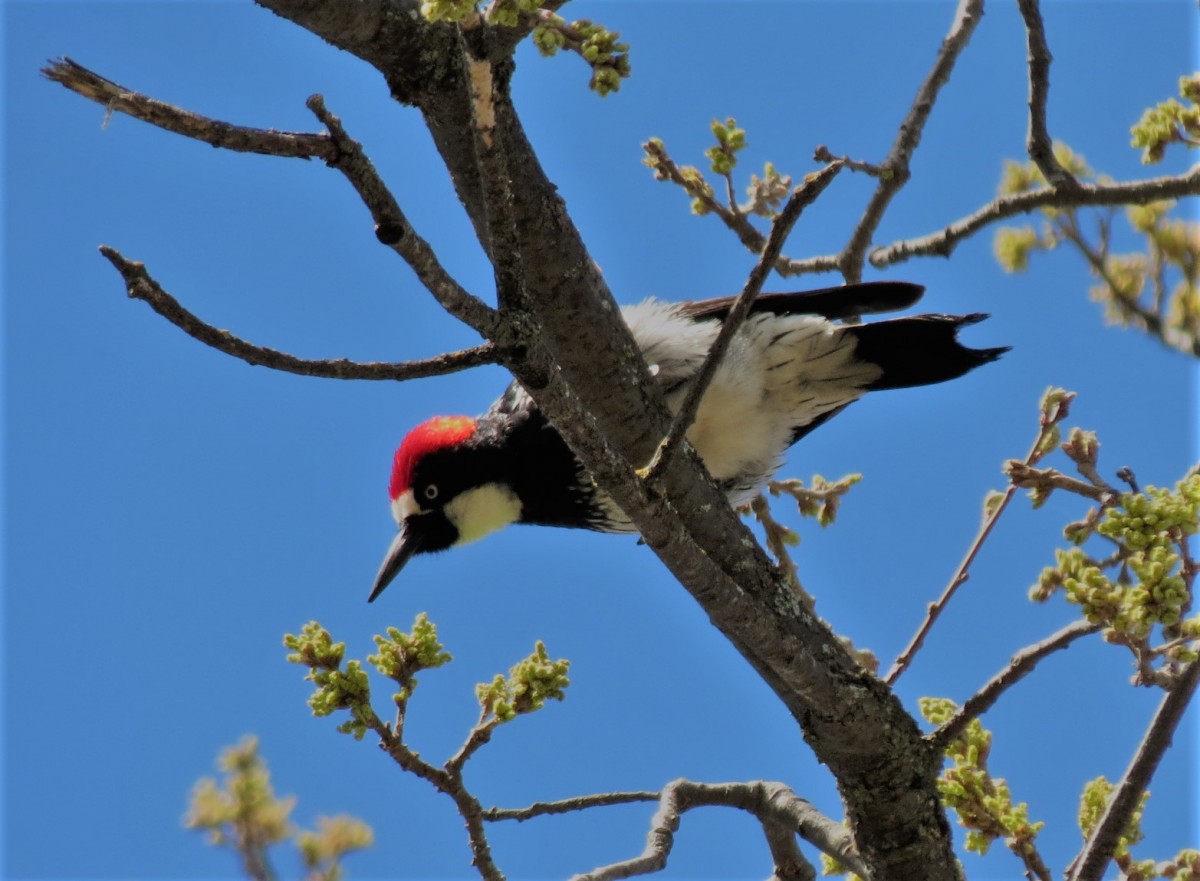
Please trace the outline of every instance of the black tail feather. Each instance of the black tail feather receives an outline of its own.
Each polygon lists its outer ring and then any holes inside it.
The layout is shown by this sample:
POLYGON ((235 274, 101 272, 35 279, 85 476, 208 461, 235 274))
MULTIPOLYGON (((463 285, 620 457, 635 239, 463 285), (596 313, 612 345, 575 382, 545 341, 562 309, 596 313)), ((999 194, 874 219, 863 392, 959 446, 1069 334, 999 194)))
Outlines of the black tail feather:
POLYGON ((856 357, 882 367, 883 375, 866 387, 871 390, 893 389, 933 384, 957 378, 982 365, 995 360, 1008 351, 1010 347, 974 349, 963 346, 956 338, 960 327, 978 322, 988 317, 984 312, 962 316, 932 314, 901 318, 845 328, 857 338, 856 357))

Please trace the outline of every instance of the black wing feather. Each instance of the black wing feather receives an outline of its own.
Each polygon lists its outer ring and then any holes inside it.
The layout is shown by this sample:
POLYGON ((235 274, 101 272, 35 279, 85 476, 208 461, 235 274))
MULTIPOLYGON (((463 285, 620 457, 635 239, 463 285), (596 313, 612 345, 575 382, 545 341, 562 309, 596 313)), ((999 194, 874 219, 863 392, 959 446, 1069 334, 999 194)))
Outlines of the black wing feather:
MULTIPOLYGON (((759 294, 752 306, 752 313, 819 315, 831 320, 861 315, 897 311, 908 308, 920 300, 925 287, 914 283, 890 281, 876 281, 798 292, 759 294)), ((679 305, 680 314, 695 319, 725 319, 737 297, 731 296, 699 301, 686 302, 679 305)))

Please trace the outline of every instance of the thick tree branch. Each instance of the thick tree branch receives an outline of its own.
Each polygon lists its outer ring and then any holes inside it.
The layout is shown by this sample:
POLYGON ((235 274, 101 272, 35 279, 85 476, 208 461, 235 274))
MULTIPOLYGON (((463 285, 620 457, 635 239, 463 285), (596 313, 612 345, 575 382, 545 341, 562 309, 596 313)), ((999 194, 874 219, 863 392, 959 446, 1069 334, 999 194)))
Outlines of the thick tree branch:
POLYGON ((802 185, 796 187, 788 201, 773 221, 761 254, 739 295, 731 307, 701 367, 691 381, 684 399, 673 419, 670 429, 645 469, 645 479, 656 480, 663 466, 674 454, 694 420, 702 398, 712 380, 734 337, 744 322, 786 240, 805 207, 813 203, 844 165, 839 161, 807 176, 802 185))
POLYGON ((660 481, 650 484, 633 479, 629 461, 648 461, 671 420, 604 284, 554 188, 545 177, 523 133, 506 90, 497 99, 497 130, 507 157, 528 297, 540 331, 527 340, 526 355, 509 366, 599 483, 629 515, 645 539, 804 726, 805 737, 837 777, 867 866, 891 879, 959 878, 934 783, 940 758, 925 747, 914 721, 880 682, 862 670, 826 626, 804 608, 788 585, 776 576, 770 561, 686 448, 664 468, 660 481))
POLYGON ((330 160, 337 151, 326 134, 285 132, 240 126, 209 118, 135 92, 97 74, 68 58, 52 60, 42 71, 43 75, 84 97, 103 105, 109 113, 120 112, 172 132, 218 147, 235 151, 307 159, 315 157, 330 160))
POLYGON ((473 140, 477 171, 481 180, 488 252, 492 257, 498 304, 507 317, 528 312, 524 296, 524 269, 515 227, 507 163, 502 142, 496 136, 496 85, 492 62, 488 60, 489 28, 477 28, 470 33, 464 32, 459 44, 465 76, 469 85, 473 140), (475 43, 475 52, 468 44, 475 43))
POLYGON ((838 257, 838 267, 849 283, 861 280, 865 254, 891 200, 907 182, 910 176, 909 162, 920 141, 925 126, 941 89, 948 81, 957 59, 967 44, 983 13, 984 0, 960 0, 951 29, 944 40, 931 70, 920 87, 888 155, 881 165, 883 171, 878 186, 845 248, 838 257))
POLYGON ((1200 164, 1184 174, 1111 184, 1081 184, 1070 189, 1056 190, 1048 188, 1001 196, 941 230, 917 238, 902 240, 872 251, 869 262, 878 269, 904 262, 912 257, 927 256, 949 257, 959 242, 995 222, 1045 207, 1064 208, 1083 205, 1102 206, 1143 204, 1164 199, 1176 199, 1200 194, 1200 164))
POLYGON ((1044 24, 1039 5, 1039 0, 1018 0, 1018 6, 1025 24, 1027 39, 1029 94, 1029 117, 1027 139, 1027 150, 1031 159, 1042 173, 1052 188, 1068 190, 1078 187, 1078 181, 1056 158, 1053 151, 1053 143, 1047 128, 1047 106, 1050 83, 1049 70, 1052 59, 1045 35, 1044 24))
POLYGON ((1022 649, 1011 658, 1008 666, 985 684, 977 693, 967 700, 953 716, 928 737, 939 750, 944 750, 947 743, 959 735, 971 721, 989 710, 1004 692, 1030 673, 1042 659, 1055 652, 1068 647, 1077 639, 1099 631, 1103 627, 1081 620, 1068 625, 1046 639, 1022 649))
POLYGON ((146 302, 159 314, 197 340, 217 350, 255 365, 296 374, 324 378, 398 381, 442 375, 499 361, 495 347, 490 343, 428 359, 404 362, 356 362, 344 359, 307 360, 273 349, 252 344, 228 332, 209 325, 184 307, 152 278, 142 263, 130 261, 113 248, 101 246, 100 251, 122 275, 129 297, 146 302))
MULTIPOLYGON (((660 479, 649 486, 636 479, 628 462, 647 462, 670 427, 670 416, 604 282, 554 188, 542 170, 511 105, 508 83, 511 62, 494 63, 496 136, 503 147, 530 321, 504 322, 512 338, 501 340, 497 351, 599 483, 629 515, 646 540, 801 723, 805 738, 836 776, 865 867, 890 881, 961 878, 934 784, 941 757, 927 747, 914 720, 881 682, 863 671, 824 624, 807 611, 775 573, 768 558, 687 449, 666 466, 660 479)), ((425 24, 414 0, 375 0, 333 4, 319 0, 259 0, 264 4, 380 68, 395 96, 420 108, 485 249, 490 245, 483 187, 476 158, 471 96, 453 26, 425 24)))
POLYGON ((1193 661, 1187 666, 1160 704, 1122 779, 1113 793, 1103 815, 1093 830, 1091 835, 1067 872, 1067 881, 1099 881, 1104 875, 1118 841, 1150 782, 1200 682, 1200 662, 1193 661))

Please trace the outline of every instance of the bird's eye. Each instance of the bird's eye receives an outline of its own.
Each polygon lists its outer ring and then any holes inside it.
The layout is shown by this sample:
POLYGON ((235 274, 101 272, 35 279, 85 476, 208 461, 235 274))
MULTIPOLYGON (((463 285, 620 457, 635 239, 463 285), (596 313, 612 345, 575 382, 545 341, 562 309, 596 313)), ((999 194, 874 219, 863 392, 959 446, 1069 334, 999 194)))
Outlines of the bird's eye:
POLYGON ((439 491, 437 485, 433 484, 428 484, 423 491, 423 494, 426 499, 430 501, 434 500, 438 497, 439 491))

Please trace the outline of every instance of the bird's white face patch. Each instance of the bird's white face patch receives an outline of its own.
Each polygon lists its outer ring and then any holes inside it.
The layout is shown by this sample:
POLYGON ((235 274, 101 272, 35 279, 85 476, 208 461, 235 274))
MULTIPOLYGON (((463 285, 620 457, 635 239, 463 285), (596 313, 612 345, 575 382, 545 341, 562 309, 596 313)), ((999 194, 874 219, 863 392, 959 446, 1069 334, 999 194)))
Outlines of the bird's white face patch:
POLYGON ((459 538, 455 545, 460 545, 475 541, 518 520, 521 513, 521 504, 519 498, 509 487, 496 483, 489 483, 463 491, 445 506, 444 511, 446 516, 459 532, 459 538))
POLYGON ((397 524, 401 525, 407 517, 420 513, 420 508, 415 499, 413 491, 409 489, 396 498, 391 501, 391 509, 397 524))

